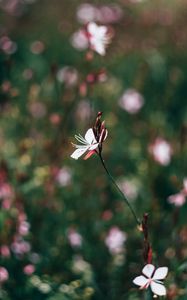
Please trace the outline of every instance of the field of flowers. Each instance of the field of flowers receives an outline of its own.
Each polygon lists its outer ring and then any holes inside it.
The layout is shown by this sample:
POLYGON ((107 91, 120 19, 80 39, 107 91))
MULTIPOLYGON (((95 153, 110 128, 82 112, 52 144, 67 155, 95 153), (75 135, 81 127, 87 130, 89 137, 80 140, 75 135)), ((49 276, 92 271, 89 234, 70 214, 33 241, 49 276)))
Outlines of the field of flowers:
POLYGON ((187 4, 185 0, 94 0, 87 2, 79 0, 0 0, 0 300, 149 300, 154 299, 187 300, 187 86, 187 4))

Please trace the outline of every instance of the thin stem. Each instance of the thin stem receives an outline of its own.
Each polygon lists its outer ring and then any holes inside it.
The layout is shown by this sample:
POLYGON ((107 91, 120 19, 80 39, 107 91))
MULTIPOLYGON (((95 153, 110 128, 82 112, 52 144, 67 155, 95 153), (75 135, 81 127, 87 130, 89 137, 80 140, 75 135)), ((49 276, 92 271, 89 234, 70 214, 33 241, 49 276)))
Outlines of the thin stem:
POLYGON ((135 211, 134 210, 129 202, 128 198, 127 197, 121 190, 110 173, 107 168, 104 161, 102 156, 101 153, 98 153, 98 155, 102 164, 102 165, 111 181, 119 193, 122 197, 125 202, 129 208, 138 226, 142 224, 141 223, 136 215, 135 211))

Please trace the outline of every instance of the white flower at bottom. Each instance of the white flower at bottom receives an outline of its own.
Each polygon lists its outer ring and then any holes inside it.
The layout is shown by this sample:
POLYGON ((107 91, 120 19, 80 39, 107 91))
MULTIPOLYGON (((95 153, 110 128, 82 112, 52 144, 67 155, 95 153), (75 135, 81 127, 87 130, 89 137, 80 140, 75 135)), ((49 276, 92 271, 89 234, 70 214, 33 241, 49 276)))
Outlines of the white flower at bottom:
POLYGON ((79 143, 80 142, 83 145, 79 145, 73 144, 74 147, 77 148, 72 154, 71 157, 75 159, 77 159, 81 156, 88 151, 93 151, 98 147, 99 143, 96 141, 94 133, 92 128, 89 128, 86 133, 84 139, 79 133, 78 137, 76 134, 75 137, 79 143))
POLYGON ((160 296, 165 296, 166 294, 166 289, 161 280, 162 280, 166 277, 168 272, 168 268, 166 267, 160 267, 155 270, 155 266, 151 264, 147 264, 143 269, 142 272, 145 276, 142 275, 137 277, 133 280, 133 283, 141 287, 139 288, 142 289, 146 289, 150 286, 151 289, 154 294, 160 296))

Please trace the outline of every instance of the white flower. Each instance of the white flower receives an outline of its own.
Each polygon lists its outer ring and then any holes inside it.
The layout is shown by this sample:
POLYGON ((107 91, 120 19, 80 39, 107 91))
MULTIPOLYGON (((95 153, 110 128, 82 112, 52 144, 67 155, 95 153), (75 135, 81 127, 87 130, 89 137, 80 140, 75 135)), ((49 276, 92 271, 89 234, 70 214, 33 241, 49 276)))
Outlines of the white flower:
POLYGON ((91 128, 89 129, 88 129, 85 135, 85 138, 83 138, 79 133, 78 137, 76 134, 75 137, 79 143, 80 142, 83 145, 79 145, 73 144, 74 147, 77 148, 72 154, 71 157, 75 159, 77 159, 85 153, 85 152, 90 151, 91 153, 98 147, 99 143, 96 141, 94 133, 92 128, 91 128))
POLYGON ((90 47, 94 50, 99 54, 101 55, 105 55, 105 49, 106 47, 109 43, 111 38, 108 33, 108 28, 105 26, 99 26, 95 23, 94 22, 90 22, 87 26, 88 40, 89 38, 90 47))
POLYGON ((156 295, 161 296, 165 296, 166 294, 166 289, 161 280, 162 280, 166 277, 168 272, 168 268, 166 267, 160 267, 155 270, 155 266, 151 264, 147 264, 143 269, 142 272, 145 276, 142 275, 137 277, 133 280, 133 283, 141 287, 139 288, 142 289, 147 289, 150 285, 152 292, 156 295))

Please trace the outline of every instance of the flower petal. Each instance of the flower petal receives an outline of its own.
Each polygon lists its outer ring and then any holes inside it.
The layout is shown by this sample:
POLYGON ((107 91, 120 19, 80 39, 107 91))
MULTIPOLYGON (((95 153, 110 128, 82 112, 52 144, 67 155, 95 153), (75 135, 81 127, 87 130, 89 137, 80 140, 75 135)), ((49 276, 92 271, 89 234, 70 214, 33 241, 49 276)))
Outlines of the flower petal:
POLYGON ((98 143, 95 144, 89 147, 89 150, 94 150, 98 147, 98 143))
POLYGON ((92 22, 90 22, 87 27, 88 32, 93 35, 95 35, 97 33, 98 29, 98 27, 96 23, 92 22))
POLYGON ((76 159, 76 160, 85 153, 88 149, 88 147, 83 147, 85 148, 79 148, 74 151, 71 156, 71 158, 76 159))
POLYGON ((92 128, 88 129, 85 135, 85 140, 89 143, 87 144, 91 144, 90 145, 97 142, 95 138, 95 136, 92 128))
POLYGON ((160 280, 164 279, 167 275, 168 271, 168 268, 166 267, 159 267, 155 272, 153 277, 154 281, 156 278, 156 280, 160 280))
POLYGON ((133 283, 143 288, 145 285, 146 289, 148 286, 147 285, 149 281, 147 278, 142 275, 137 277, 133 280, 133 283))
POLYGON ((157 295, 160 296, 165 296, 166 294, 166 289, 164 285, 159 283, 157 283, 153 281, 152 281, 150 285, 151 287, 152 292, 157 295))
POLYGON ((84 158, 84 160, 86 160, 92 156, 92 155, 96 153, 94 150, 92 150, 88 152, 84 158))
POLYGON ((143 268, 142 273, 148 277, 149 278, 151 278, 153 273, 155 269, 154 265, 150 264, 148 264, 143 268))

